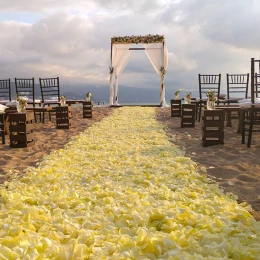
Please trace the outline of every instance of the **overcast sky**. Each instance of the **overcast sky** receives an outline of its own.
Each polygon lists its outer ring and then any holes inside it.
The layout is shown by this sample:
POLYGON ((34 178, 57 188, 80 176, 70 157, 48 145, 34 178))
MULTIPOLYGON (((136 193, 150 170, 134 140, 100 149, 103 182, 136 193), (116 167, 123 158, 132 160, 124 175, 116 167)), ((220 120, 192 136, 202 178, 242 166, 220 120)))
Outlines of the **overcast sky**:
MULTIPOLYGON (((59 76, 62 84, 76 84, 102 86, 109 86, 110 46, 112 36, 159 34, 164 35, 169 53, 169 67, 166 75, 165 86, 173 92, 175 89, 198 90, 198 73, 207 74, 215 74, 222 73, 222 92, 226 92, 225 73, 245 73, 250 72, 250 57, 260 58, 260 0, 130 0, 32 0, 0 0, 0 79, 20 77, 34 77, 37 83, 39 77, 54 77, 59 76)), ((159 88, 159 79, 148 59, 142 51, 135 51, 120 78, 120 84, 133 87, 159 88)))

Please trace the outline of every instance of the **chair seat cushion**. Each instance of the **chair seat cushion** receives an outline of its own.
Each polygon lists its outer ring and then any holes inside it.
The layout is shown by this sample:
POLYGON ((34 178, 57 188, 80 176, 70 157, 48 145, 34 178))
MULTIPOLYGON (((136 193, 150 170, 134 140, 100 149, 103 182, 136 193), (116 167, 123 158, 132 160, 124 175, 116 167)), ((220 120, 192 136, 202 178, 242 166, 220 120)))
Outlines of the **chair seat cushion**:
POLYGON ((219 99, 225 99, 226 98, 226 94, 219 94, 219 99))
MULTIPOLYGON (((251 108, 252 104, 251 99, 243 99, 238 101, 240 107, 245 108, 251 108)), ((255 101, 254 105, 256 108, 260 108, 260 98, 256 98, 255 101)))
POLYGON ((0 104, 0 112, 4 112, 6 108, 9 108, 7 106, 0 104))
POLYGON ((17 105, 17 101, 11 100, 13 101, 9 101, 4 105, 9 106, 16 106, 17 105))

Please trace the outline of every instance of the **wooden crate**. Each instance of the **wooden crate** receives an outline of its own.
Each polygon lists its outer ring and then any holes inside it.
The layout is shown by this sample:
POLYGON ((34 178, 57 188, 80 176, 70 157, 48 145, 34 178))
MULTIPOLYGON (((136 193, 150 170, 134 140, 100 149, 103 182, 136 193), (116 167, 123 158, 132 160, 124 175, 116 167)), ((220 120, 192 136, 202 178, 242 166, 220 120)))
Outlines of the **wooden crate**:
POLYGON ((196 109, 196 105, 194 104, 182 104, 181 109, 182 107, 181 116, 181 127, 195 127, 195 123, 196 109))
POLYGON ((83 118, 92 118, 93 105, 94 105, 93 101, 84 101, 83 104, 83 118))
POLYGON ((171 100, 171 117, 181 117, 181 100, 171 100))
POLYGON ((72 110, 70 106, 58 106, 60 107, 56 107, 56 128, 59 129, 69 129, 71 125, 71 120, 72 110))
POLYGON ((34 145, 34 135, 33 131, 34 127, 33 123, 34 117, 34 113, 30 112, 26 112, 28 113, 12 113, 8 115, 10 124, 9 127, 10 143, 10 147, 13 148, 30 147, 28 146, 34 145))
POLYGON ((219 110, 206 110, 202 111, 202 145, 205 146, 220 144, 224 144, 224 127, 225 115, 225 111, 223 110, 217 109, 219 110))
POLYGON ((2 144, 5 144, 5 115, 4 113, 0 113, 0 135, 2 139, 2 144))

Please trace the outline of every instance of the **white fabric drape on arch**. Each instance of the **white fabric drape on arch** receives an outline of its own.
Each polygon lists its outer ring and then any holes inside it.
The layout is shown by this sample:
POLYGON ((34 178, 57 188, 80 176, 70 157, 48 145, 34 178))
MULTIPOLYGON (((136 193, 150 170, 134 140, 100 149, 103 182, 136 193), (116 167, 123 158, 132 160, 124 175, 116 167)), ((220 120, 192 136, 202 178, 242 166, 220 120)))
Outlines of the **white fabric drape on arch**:
POLYGON ((165 75, 162 74, 161 69, 162 67, 166 72, 168 65, 168 51, 165 43, 151 43, 149 44, 144 44, 145 51, 148 58, 152 64, 156 72, 160 77, 161 80, 160 85, 160 102, 163 107, 168 107, 165 100, 165 90, 164 83, 165 75))
MULTIPOLYGON (((132 44, 113 44, 112 51, 112 62, 111 67, 115 68, 114 69, 115 77, 116 81, 115 98, 115 105, 118 105, 118 78, 121 73, 125 67, 129 60, 132 50, 129 50, 132 44)), ((110 105, 113 105, 113 99, 114 95, 113 86, 113 79, 112 81, 113 74, 110 74, 110 105)))

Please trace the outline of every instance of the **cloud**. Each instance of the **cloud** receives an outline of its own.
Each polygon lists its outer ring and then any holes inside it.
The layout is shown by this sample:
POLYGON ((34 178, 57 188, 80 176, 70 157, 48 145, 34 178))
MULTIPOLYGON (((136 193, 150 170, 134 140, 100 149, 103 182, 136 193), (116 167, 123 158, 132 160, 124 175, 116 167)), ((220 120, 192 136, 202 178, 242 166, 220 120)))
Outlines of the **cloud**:
MULTIPOLYGON (((33 5, 29 0, 11 0, 0 2, 0 12, 18 12, 22 14, 31 14, 38 19, 32 22, 24 21, 24 15, 16 16, 21 19, 0 21, 0 48, 1 62, 0 73, 2 78, 27 77, 46 77, 59 76, 63 82, 74 84, 82 84, 103 85, 108 87, 109 83, 108 67, 110 66, 110 38, 114 36, 158 34, 164 34, 169 52, 169 65, 164 85, 174 93, 174 89, 198 89, 198 73, 222 73, 224 92, 225 90, 225 73, 247 73, 250 69, 250 57, 260 58, 258 29, 260 8, 259 1, 229 0, 210 1, 206 0, 182 0, 178 1, 158 0, 132 0, 126 1, 116 0, 111 2, 103 0, 84 1, 58 0, 54 2, 50 0, 35 0, 33 5)), ((134 87, 139 86, 150 88, 159 87, 159 78, 144 53, 135 53, 123 72, 120 76, 120 84, 134 87)))
POLYGON ((258 44, 260 40, 260 36, 257 32, 260 21, 260 6, 259 1, 250 0, 246 1, 242 0, 231 1, 221 0, 217 1, 197 0, 185 0, 178 3, 172 3, 166 8, 161 18, 166 25, 174 23, 179 25, 185 30, 196 25, 200 28, 201 35, 212 41, 221 42, 235 46, 239 48, 252 48, 256 49, 259 48, 258 44))
POLYGON ((0 1, 0 10, 7 11, 17 11, 36 12, 40 12, 44 13, 58 11, 64 11, 73 10, 71 11, 79 10, 83 11, 91 10, 98 11, 98 9, 105 10, 133 9, 132 10, 139 6, 139 1, 123 0, 125 1, 117 0, 110 1, 102 0, 87 0, 89 1, 81 0, 56 0, 55 2, 52 0, 34 0, 32 5, 32 0, 10 0, 6 1, 0 1))

